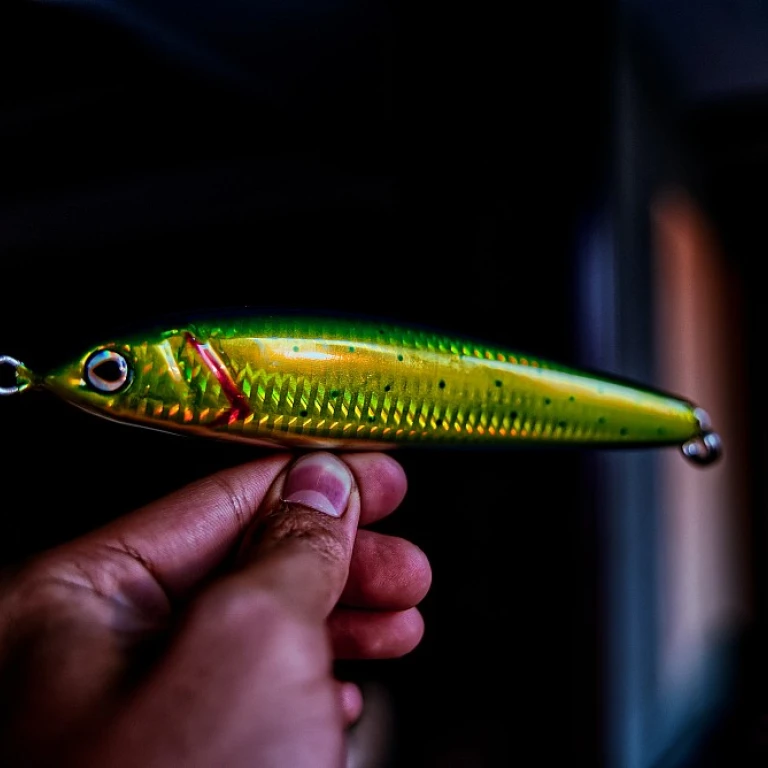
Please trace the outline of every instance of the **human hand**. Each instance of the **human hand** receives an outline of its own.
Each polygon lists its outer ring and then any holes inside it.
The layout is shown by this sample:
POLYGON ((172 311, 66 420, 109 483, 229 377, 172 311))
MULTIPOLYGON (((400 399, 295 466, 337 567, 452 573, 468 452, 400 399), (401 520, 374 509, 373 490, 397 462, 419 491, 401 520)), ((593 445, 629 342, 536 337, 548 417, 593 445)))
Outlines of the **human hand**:
POLYGON ((339 458, 318 451, 298 459, 282 453, 213 475, 81 538, 43 554, 9 575, 0 588, 0 764, 31 766, 228 766, 339 768, 344 762, 344 728, 359 715, 363 702, 356 687, 333 679, 333 658, 383 658, 406 654, 418 644, 424 628, 416 606, 429 587, 430 571, 425 556, 412 543, 359 528, 391 513, 404 497, 406 482, 401 466, 384 454, 347 454, 339 458))

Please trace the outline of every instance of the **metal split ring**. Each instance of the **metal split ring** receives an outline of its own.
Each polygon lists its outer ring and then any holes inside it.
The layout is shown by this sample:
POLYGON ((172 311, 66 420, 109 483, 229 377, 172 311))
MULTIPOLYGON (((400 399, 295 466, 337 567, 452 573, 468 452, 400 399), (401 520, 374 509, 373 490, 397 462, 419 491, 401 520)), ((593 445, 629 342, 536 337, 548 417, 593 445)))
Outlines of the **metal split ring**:
POLYGON ((18 373, 20 369, 24 370, 23 364, 15 358, 5 355, 0 355, 0 367, 5 366, 9 366, 13 368, 16 379, 16 384, 9 387, 0 387, 0 396, 12 395, 22 391, 32 384, 29 379, 19 377, 18 373))
POLYGON ((706 411, 697 407, 694 412, 701 431, 699 435, 683 444, 681 448, 683 455, 690 461, 701 466, 709 465, 718 459, 722 453, 722 442, 720 436, 712 430, 711 421, 706 411))

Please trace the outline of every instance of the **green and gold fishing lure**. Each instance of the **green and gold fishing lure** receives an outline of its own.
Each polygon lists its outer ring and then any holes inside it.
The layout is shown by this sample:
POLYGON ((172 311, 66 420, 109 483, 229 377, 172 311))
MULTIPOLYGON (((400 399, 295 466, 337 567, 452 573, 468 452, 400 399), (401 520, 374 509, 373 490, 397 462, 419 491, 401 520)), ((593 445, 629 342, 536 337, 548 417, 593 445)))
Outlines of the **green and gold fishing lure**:
POLYGON ((46 387, 77 406, 114 420, 158 429, 268 445, 319 448, 390 448, 399 444, 560 444, 606 446, 680 445, 685 456, 699 464, 708 464, 720 455, 720 441, 703 410, 679 398, 505 350, 425 332, 363 322, 269 317, 197 323, 106 343, 93 348, 76 361, 41 377, 10 356, 0 356, 0 365, 12 366, 15 384, 0 389, 4 396, 35 387, 46 387))

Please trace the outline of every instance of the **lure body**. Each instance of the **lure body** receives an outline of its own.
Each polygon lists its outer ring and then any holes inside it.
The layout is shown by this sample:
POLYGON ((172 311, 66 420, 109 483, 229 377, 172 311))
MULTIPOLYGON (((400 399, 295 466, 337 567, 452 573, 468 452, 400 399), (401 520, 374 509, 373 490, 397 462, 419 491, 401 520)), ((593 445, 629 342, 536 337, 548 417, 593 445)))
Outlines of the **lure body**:
POLYGON ((695 443, 700 454, 703 439, 711 435, 703 412, 685 400, 505 350, 421 331, 361 322, 272 317, 199 323, 103 344, 72 363, 38 380, 18 363, 17 378, 43 385, 75 404, 111 419, 160 429, 270 445, 336 448, 381 448, 403 443, 513 444, 526 442, 605 445, 654 445, 695 443))

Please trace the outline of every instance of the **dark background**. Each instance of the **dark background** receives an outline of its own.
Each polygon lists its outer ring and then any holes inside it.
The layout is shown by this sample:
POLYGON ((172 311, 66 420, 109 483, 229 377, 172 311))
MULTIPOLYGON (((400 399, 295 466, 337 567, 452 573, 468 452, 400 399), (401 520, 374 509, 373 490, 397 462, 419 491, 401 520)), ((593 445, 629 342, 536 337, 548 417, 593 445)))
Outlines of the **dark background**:
MULTIPOLYGON (((582 303, 576 271, 582 225, 604 193, 613 141, 610 101, 613 19, 607 4, 571 4, 557 9, 514 3, 396 7, 377 1, 276 5, 156 3, 120 16, 72 5, 5 1, 0 10, 4 84, 0 120, 0 350, 40 371, 108 336, 117 328, 146 325, 169 313, 194 313, 220 307, 341 312, 427 325, 578 365, 582 303)), ((578 452, 401 451, 397 453, 409 476, 410 492, 401 509, 381 528, 414 540, 432 559, 435 585, 422 606, 427 628, 423 644, 406 659, 344 667, 354 679, 381 682, 389 692, 394 720, 392 766, 497 766, 529 753, 554 763, 565 756, 598 765, 602 741, 598 538, 592 476, 578 452)), ((259 454, 242 446, 181 440, 96 420, 41 393, 1 401, 0 557, 7 563, 78 534, 204 474, 259 454)))

